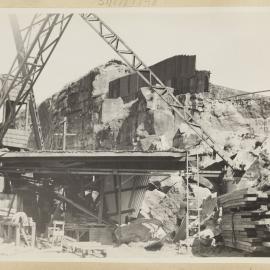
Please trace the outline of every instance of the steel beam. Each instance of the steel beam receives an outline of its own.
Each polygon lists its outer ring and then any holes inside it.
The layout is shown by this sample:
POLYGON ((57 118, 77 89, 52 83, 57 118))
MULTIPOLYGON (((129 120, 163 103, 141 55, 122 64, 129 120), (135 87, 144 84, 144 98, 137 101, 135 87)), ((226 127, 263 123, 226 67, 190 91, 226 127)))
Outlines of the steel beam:
MULTIPOLYGON (((72 175, 111 175, 116 171, 113 169, 98 169, 100 170, 94 169, 61 169, 56 170, 53 168, 45 168, 25 167, 20 169, 16 168, 0 168, 0 173, 9 173, 24 174, 30 172, 32 172, 36 174, 48 174, 55 175, 53 174, 72 175)), ((132 176, 136 175, 147 176, 159 176, 163 175, 165 176, 169 176, 168 172, 153 170, 147 170, 149 171, 141 170, 118 170, 117 173, 119 175, 132 176)), ((177 170, 173 171, 170 172, 177 172, 177 170)))
POLYGON ((234 169, 237 169, 233 161, 224 150, 220 148, 211 136, 204 130, 200 124, 196 121, 188 110, 183 110, 185 107, 173 94, 157 76, 138 56, 109 26, 94 13, 79 14, 85 22, 110 46, 127 65, 130 69, 137 73, 140 78, 173 110, 175 114, 179 117, 197 134, 200 139, 204 142, 224 160, 228 165, 234 169))
MULTIPOLYGON (((33 88, 31 88, 29 92, 29 109, 35 137, 36 145, 38 149, 43 150, 44 150, 44 142, 41 128, 39 116, 38 111, 35 100, 33 88)), ((18 64, 21 65, 23 64, 23 58, 25 54, 25 52, 23 40, 16 16, 17 15, 9 15, 10 21, 12 28, 12 30, 18 55, 19 55, 18 60, 18 64)), ((22 70, 22 77, 26 77, 29 73, 29 70, 27 65, 23 65, 22 70)))
POLYGON ((11 113, 2 126, 0 132, 0 140, 1 142, 10 124, 15 118, 32 89, 35 83, 45 66, 64 32, 72 17, 72 14, 48 14, 50 15, 43 14, 41 15, 35 15, 30 25, 24 29, 26 33, 23 39, 25 51, 25 55, 22 56, 20 52, 17 55, 3 83, 0 93, 1 93, 0 100, 0 108, 6 100, 9 99, 9 94, 14 88, 18 89, 18 93, 14 103, 15 109, 17 105, 18 107, 15 112, 11 113), (28 72, 26 76, 23 76, 23 71, 27 66, 28 72), (30 46, 26 46, 29 42, 30 46))

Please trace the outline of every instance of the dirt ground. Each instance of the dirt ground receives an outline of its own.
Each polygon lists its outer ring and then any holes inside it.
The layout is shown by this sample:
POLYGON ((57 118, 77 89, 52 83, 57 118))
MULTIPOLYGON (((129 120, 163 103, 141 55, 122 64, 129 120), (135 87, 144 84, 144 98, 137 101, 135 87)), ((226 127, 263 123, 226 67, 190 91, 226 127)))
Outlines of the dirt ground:
POLYGON ((176 262, 191 258, 199 257, 243 257, 245 254, 229 248, 220 247, 208 248, 201 247, 199 253, 198 249, 192 251, 187 251, 184 249, 179 250, 178 246, 174 244, 165 244, 159 251, 146 251, 144 248, 147 243, 138 243, 134 243, 127 245, 123 244, 120 246, 101 246, 106 250, 107 256, 103 258, 99 257, 97 252, 97 256, 89 255, 84 258, 77 254, 69 252, 63 252, 60 247, 37 249, 39 248, 19 247, 14 246, 14 243, 4 243, 0 244, 0 260, 9 261, 17 260, 21 261, 52 260, 67 261, 71 260, 94 261, 106 262, 111 261, 138 261, 161 262, 170 261, 176 262))

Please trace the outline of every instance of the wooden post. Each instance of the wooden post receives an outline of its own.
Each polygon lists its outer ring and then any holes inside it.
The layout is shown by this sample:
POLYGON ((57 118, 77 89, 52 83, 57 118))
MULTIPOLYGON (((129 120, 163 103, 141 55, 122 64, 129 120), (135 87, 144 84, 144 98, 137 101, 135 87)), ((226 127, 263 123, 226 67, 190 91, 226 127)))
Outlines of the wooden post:
POLYGON ((121 210, 122 212, 121 205, 121 176, 118 175, 117 177, 118 185, 117 184, 118 188, 118 212, 119 226, 121 226, 121 210))
POLYGON ((188 152, 186 152, 186 239, 188 239, 189 235, 189 167, 188 156, 188 152))
POLYGON ((28 104, 29 100, 29 97, 28 100, 25 105, 26 105, 25 112, 25 130, 28 131, 29 129, 29 102, 28 104))
POLYGON ((67 150, 66 149, 66 141, 67 127, 67 118, 65 115, 63 122, 63 151, 67 150))
POLYGON ((78 229, 74 232, 76 233, 76 238, 79 243, 80 240, 80 233, 78 229))
POLYGON ((118 219, 119 231, 119 235, 118 244, 121 244, 121 237, 122 239, 121 232, 121 201, 121 176, 120 176, 116 174, 115 173, 114 177, 116 181, 116 192, 115 190, 116 198, 117 211, 118 219))
MULTIPOLYGON (((59 194, 57 194, 56 197, 70 204, 81 211, 87 214, 96 219, 98 219, 98 216, 82 206, 74 202, 70 199, 63 196, 59 194)), ((110 224, 111 226, 111 223, 106 221, 106 220, 103 219, 103 222, 106 224, 110 224)))
POLYGON ((99 207, 98 220, 98 224, 102 224, 103 214, 104 198, 104 179, 101 179, 100 182, 100 200, 99 207))
POLYGON ((9 223, 7 227, 8 242, 12 241, 12 230, 13 232, 12 227, 9 223))
POLYGON ((34 222, 32 222, 31 227, 31 246, 34 247, 35 247, 36 233, 36 223, 34 222))
POLYGON ((20 245, 20 224, 17 224, 15 228, 17 228, 15 230, 15 234, 16 240, 15 241, 15 245, 18 246, 20 245))
POLYGON ((114 190, 115 200, 116 212, 118 213, 119 204, 118 201, 118 183, 117 176, 118 175, 114 174, 113 175, 114 190))
POLYGON ((63 121, 60 122, 61 126, 63 123, 63 132, 61 133, 55 133, 54 136, 61 136, 62 138, 62 150, 65 151, 66 149, 66 137, 69 136, 75 136, 78 134, 68 133, 67 132, 67 117, 65 116, 63 120, 63 121))
POLYGON ((17 207, 16 211, 19 212, 23 212, 23 198, 22 194, 17 194, 17 205, 16 209, 17 207))
POLYGON ((12 201, 11 201, 7 215, 8 218, 9 216, 11 211, 16 197, 16 194, 14 194, 12 198, 12 201))
POLYGON ((131 194, 128 206, 128 208, 131 208, 134 198, 136 185, 136 181, 134 180, 133 179, 132 188, 131 194))

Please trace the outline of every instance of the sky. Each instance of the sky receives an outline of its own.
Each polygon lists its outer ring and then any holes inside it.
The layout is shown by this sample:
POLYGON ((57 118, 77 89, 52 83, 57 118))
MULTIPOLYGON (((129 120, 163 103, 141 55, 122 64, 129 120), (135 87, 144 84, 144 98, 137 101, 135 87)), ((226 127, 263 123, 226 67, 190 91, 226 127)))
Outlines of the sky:
MULTIPOLYGON (((151 65, 168 57, 181 54, 195 54, 197 69, 210 70, 212 83, 252 92, 261 90, 270 89, 270 12, 270 8, 186 8, 160 9, 156 8, 150 9, 117 9, 83 10, 83 13, 94 12, 102 18, 137 54, 146 64, 151 65)), ((76 80, 97 66, 105 63, 111 59, 119 59, 115 53, 79 16, 75 14, 36 84, 34 88, 37 104, 58 91, 59 91, 69 82, 76 80)), ((16 51, 7 14, 16 13, 20 21, 28 21, 36 11, 32 10, 4 10, 0 11, 0 73, 7 73, 16 55, 16 51)), ((75 13, 82 12, 81 10, 71 10, 75 13)), ((59 12, 70 12, 70 10, 59 10, 59 12)))

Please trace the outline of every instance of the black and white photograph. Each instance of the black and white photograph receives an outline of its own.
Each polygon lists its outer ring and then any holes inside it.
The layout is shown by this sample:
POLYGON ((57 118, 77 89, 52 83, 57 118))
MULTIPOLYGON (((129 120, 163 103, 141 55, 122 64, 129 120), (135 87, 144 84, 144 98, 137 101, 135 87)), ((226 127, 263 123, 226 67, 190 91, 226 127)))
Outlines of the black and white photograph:
POLYGON ((182 7, 166 8, 150 7, 156 1, 148 1, 149 7, 119 8, 47 9, 0 9, 0 260, 111 262, 161 262, 166 261, 180 263, 186 260, 206 260, 210 258, 269 258, 270 254, 270 37, 270 7, 182 7))

